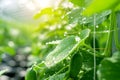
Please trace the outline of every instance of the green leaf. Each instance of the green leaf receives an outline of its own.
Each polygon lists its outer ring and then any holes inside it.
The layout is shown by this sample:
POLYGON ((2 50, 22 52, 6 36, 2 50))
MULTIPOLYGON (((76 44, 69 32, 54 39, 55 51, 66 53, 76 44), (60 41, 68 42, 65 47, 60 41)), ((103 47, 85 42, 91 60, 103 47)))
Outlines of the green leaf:
POLYGON ((84 5, 85 1, 86 0, 68 0, 71 2, 75 5, 82 6, 84 5))
POLYGON ((77 23, 79 19, 80 21, 80 19, 83 20, 81 19, 82 17, 80 13, 82 12, 82 9, 81 8, 76 8, 78 9, 74 9, 68 13, 69 23, 77 23))
MULTIPOLYGON (((70 25, 72 23, 78 23, 82 25, 83 24, 89 24, 90 26, 93 25, 93 19, 94 21, 93 16, 87 17, 84 16, 80 14, 82 11, 82 9, 80 8, 76 8, 78 9, 72 9, 74 10, 70 11, 68 15, 70 25)), ((110 14, 112 12, 109 10, 107 11, 105 11, 96 15, 96 25, 102 23, 105 19, 106 21, 106 16, 110 14)))
POLYGON ((53 13, 53 9, 50 7, 46 8, 45 8, 41 10, 36 14, 34 16, 35 19, 37 19, 46 14, 51 15, 53 13))
POLYGON ((84 6, 88 5, 92 0, 68 0, 71 2, 75 5, 83 7, 84 6))
POLYGON ((25 78, 25 80, 37 80, 37 76, 35 70, 34 72, 33 68, 29 68, 27 71, 25 78))
POLYGON ((64 80, 65 79, 65 75, 67 74, 63 73, 61 74, 59 74, 51 76, 47 79, 45 80, 64 80))
POLYGON ((115 52, 111 58, 105 58, 101 63, 98 68, 97 75, 98 73, 98 79, 101 80, 120 80, 120 73, 119 75, 120 69, 120 52, 116 52, 116 54, 115 52))
POLYGON ((86 9, 83 13, 83 15, 90 16, 96 13, 97 13, 110 9, 114 9, 120 2, 120 0, 93 0, 93 1, 86 9))
POLYGON ((60 44, 50 53, 48 55, 46 58, 45 63, 47 66, 52 66, 59 62, 65 58, 71 53, 71 49, 74 47, 77 42, 75 39, 75 36, 72 36, 68 37, 62 40, 60 44))
POLYGON ((57 63, 56 65, 49 68, 46 68, 45 73, 44 77, 45 76, 47 77, 53 75, 57 73, 62 73, 66 71, 67 69, 68 71, 68 66, 69 64, 64 62, 63 60, 62 63, 61 61, 58 65, 57 63))
POLYGON ((11 55, 15 55, 15 51, 14 48, 6 46, 2 46, 4 47, 0 47, 0 51, 3 52, 7 53, 11 55))
POLYGON ((116 6, 115 11, 119 11, 120 9, 120 4, 116 6))
POLYGON ((87 37, 89 36, 90 32, 90 30, 88 29, 81 31, 80 37, 76 36, 78 37, 74 36, 71 36, 67 37, 60 42, 60 44, 58 44, 54 50, 48 54, 48 55, 45 60, 45 63, 47 67, 49 67, 53 66, 63 60, 67 57, 72 53, 73 53, 75 49, 81 45, 82 45, 82 44, 87 37))

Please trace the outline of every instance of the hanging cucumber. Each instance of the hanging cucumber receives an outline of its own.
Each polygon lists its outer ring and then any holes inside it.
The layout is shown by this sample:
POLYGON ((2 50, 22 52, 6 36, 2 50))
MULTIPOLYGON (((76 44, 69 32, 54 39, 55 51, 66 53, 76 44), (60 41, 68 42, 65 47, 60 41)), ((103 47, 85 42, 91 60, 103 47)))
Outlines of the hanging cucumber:
POLYGON ((34 72, 33 68, 29 68, 27 71, 25 78, 25 80, 37 80, 37 76, 35 70, 34 72))
MULTIPOLYGON (((97 38, 95 38, 95 49, 96 51, 100 51, 99 47, 99 43, 97 38)), ((92 42, 90 44, 92 47, 93 49, 93 36, 90 42, 92 42)))
POLYGON ((82 55, 79 53, 77 53, 73 55, 71 59, 69 70, 69 76, 72 78, 77 78, 78 73, 79 74, 82 64, 82 55))

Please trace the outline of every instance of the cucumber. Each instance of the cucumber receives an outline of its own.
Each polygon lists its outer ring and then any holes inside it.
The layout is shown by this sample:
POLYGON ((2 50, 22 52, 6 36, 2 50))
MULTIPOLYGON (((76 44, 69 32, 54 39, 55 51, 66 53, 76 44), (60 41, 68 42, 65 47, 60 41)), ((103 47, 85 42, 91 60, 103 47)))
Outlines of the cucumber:
MULTIPOLYGON (((100 49, 99 44, 99 43, 97 38, 95 38, 95 49, 96 51, 100 51, 99 47, 100 49)), ((93 41, 93 36, 91 40, 90 39, 92 48, 94 47, 93 44, 94 44, 93 41)))
POLYGON ((82 55, 80 53, 76 53, 72 56, 69 69, 69 76, 72 78, 77 78, 78 73, 79 74, 82 64, 82 55))
POLYGON ((30 67, 27 71, 25 78, 25 80, 37 80, 37 76, 35 71, 31 68, 30 67))

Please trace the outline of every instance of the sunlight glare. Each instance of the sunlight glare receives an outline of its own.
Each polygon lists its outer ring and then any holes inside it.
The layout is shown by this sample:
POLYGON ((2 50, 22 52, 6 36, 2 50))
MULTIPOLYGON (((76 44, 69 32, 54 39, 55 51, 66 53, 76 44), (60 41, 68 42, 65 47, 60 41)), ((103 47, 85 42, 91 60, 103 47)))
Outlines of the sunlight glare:
POLYGON ((50 7, 51 5, 50 1, 51 3, 51 0, 38 0, 39 3, 41 8, 50 7))
POLYGON ((31 2, 25 6, 27 7, 27 8, 31 10, 35 10, 35 5, 31 2))

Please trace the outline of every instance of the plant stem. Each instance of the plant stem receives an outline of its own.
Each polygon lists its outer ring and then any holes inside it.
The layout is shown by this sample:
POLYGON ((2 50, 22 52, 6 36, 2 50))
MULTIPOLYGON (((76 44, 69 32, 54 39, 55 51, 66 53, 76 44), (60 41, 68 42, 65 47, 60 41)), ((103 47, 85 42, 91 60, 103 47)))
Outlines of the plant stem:
POLYGON ((118 30, 117 26, 118 28, 117 24, 117 20, 115 12, 113 18, 114 23, 113 21, 114 25, 114 38, 116 47, 120 52, 120 46, 119 43, 120 45, 119 41, 118 34, 118 30))
POLYGON ((108 37, 108 41, 107 41, 104 53, 104 56, 109 57, 111 56, 112 48, 112 44, 113 32, 112 30, 114 29, 114 12, 112 11, 110 18, 110 23, 108 37))

